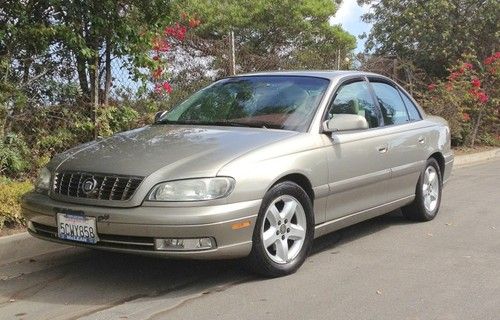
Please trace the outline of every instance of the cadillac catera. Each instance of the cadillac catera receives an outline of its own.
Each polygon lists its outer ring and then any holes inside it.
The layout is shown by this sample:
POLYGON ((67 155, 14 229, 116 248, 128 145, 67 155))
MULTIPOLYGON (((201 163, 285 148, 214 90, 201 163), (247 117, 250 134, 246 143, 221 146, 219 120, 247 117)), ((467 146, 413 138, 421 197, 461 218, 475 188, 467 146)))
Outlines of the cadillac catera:
POLYGON ((448 124, 443 119, 426 114, 406 91, 392 80, 377 74, 346 71, 274 72, 242 75, 223 79, 197 92, 169 111, 157 114, 154 124, 81 145, 55 156, 40 173, 35 190, 23 197, 22 206, 30 234, 41 239, 91 248, 178 258, 213 259, 244 258, 242 263, 267 276, 282 276, 296 271, 306 259, 314 238, 399 208, 408 219, 419 221, 431 221, 439 211, 443 186, 450 176, 453 162, 448 124))

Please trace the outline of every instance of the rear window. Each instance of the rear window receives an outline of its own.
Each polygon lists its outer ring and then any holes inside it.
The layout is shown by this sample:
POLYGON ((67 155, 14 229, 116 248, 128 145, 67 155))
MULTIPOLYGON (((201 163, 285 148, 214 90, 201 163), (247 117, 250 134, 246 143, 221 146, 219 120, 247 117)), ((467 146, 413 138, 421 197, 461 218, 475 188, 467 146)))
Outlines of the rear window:
POLYGON ((402 97, 404 102, 407 109, 410 120, 411 121, 417 121, 422 119, 417 107, 415 105, 411 100, 405 93, 400 91, 402 97))
POLYGON ((408 122, 409 120, 408 114, 404 103, 400 94, 398 90, 392 86, 386 83, 380 82, 371 82, 374 91, 378 101, 381 110, 385 125, 403 124, 408 122))

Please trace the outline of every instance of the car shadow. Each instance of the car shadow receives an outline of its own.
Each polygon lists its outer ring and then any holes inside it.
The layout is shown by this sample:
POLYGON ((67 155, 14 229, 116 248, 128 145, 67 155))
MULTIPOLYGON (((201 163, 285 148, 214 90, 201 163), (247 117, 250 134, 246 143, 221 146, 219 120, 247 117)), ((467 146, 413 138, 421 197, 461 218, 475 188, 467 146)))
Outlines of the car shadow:
POLYGON ((357 240, 370 235, 381 231, 386 228, 397 225, 405 225, 415 223, 406 219, 402 214, 400 208, 391 212, 356 224, 325 235, 315 239, 310 255, 318 254, 332 249, 339 245, 357 240))
MULTIPOLYGON (((243 282, 258 281, 262 279, 247 272, 243 267, 244 262, 240 260, 219 261, 171 260, 123 254, 79 249, 71 249, 55 258, 42 256, 33 260, 0 267, 0 276, 3 268, 13 268, 8 271, 16 275, 14 268, 19 268, 19 274, 10 279, 4 280, 0 288, 0 313, 8 314, 13 301, 25 305, 27 309, 35 302, 42 313, 44 306, 50 306, 50 312, 56 312, 58 308, 62 310, 71 305, 76 318, 142 298, 156 299, 165 296, 180 298, 199 292, 208 294, 225 286, 243 282)), ((398 211, 390 213, 358 224, 319 238, 314 241, 312 255, 320 254, 341 244, 354 241, 392 226, 407 223, 398 211)))

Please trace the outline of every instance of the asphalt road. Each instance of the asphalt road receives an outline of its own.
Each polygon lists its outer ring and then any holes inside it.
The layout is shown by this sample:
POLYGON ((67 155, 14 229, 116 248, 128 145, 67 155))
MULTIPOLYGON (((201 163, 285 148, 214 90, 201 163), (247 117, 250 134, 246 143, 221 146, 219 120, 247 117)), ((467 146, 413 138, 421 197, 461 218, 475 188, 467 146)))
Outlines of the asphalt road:
POLYGON ((399 212, 394 212, 348 228, 316 240, 313 254, 296 274, 284 278, 265 280, 245 273, 235 261, 208 262, 172 261, 75 249, 70 249, 17 263, 0 266, 0 319, 238 319, 482 319, 500 319, 500 158, 485 163, 455 170, 452 179, 445 189, 440 213, 434 221, 426 223, 411 223, 404 220, 399 212))

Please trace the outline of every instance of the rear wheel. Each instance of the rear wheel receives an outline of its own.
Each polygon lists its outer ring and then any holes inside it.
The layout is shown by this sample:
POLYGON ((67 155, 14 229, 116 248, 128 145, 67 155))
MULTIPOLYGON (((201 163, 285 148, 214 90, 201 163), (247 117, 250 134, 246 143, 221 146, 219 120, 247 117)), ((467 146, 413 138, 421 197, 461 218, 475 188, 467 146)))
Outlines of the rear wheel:
POLYGON ((402 208, 403 215, 411 220, 420 221, 429 221, 435 218, 439 210, 441 200, 442 186, 442 179, 439 166, 436 160, 430 157, 427 161, 425 169, 421 174, 416 189, 416 195, 414 201, 409 205, 402 208))
POLYGON ((306 192, 299 186, 293 182, 285 181, 275 185, 267 192, 263 200, 253 235, 253 246, 247 262, 253 271, 262 275, 273 277, 288 275, 296 271, 302 264, 306 258, 312 245, 314 234, 314 221, 311 201, 306 192))

